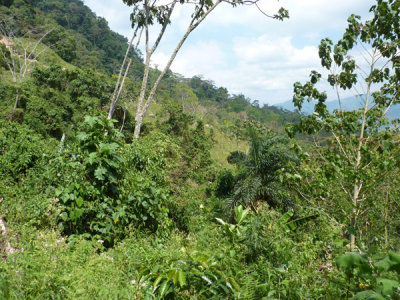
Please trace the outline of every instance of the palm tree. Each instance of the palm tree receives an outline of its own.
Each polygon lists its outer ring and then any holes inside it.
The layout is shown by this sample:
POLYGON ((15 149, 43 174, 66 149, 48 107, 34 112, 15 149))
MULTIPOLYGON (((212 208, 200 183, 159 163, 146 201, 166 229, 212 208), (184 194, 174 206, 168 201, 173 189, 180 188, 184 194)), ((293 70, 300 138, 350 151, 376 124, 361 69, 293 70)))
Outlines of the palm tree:
POLYGON ((249 206, 255 211, 256 203, 263 200, 273 207, 278 207, 287 210, 293 205, 284 186, 279 180, 279 171, 283 168, 290 162, 298 162, 296 155, 290 151, 288 144, 289 140, 283 136, 279 136, 271 132, 263 133, 249 125, 248 130, 250 141, 250 147, 248 155, 244 156, 244 159, 238 164, 241 169, 237 178, 233 193, 228 204, 231 209, 239 205, 249 206))

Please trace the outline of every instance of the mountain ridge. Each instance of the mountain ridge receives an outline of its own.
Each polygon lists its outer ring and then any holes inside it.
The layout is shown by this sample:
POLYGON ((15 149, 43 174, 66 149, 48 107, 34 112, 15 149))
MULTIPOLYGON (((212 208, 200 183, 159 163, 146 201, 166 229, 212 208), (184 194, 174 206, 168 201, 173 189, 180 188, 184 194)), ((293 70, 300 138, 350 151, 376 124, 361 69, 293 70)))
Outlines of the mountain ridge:
MULTIPOLYGON (((308 115, 314 113, 314 102, 310 102, 304 101, 301 112, 293 105, 292 99, 284 102, 273 105, 293 112, 298 112, 302 114, 308 115)), ((361 94, 356 96, 352 96, 341 99, 341 105, 343 110, 348 111, 356 110, 362 108, 364 104, 361 94)), ((390 120, 400 118, 400 104, 394 104, 389 110, 387 115, 390 120)), ((340 108, 338 100, 330 100, 325 102, 327 108, 331 113, 335 110, 339 110, 340 108)))

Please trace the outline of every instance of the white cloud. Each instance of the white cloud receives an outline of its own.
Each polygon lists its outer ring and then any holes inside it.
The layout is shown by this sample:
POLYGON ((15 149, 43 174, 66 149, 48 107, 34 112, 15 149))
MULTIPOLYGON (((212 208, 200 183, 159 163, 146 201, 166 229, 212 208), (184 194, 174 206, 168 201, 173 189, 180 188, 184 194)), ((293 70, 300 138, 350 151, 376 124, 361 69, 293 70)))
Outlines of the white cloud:
MULTIPOLYGON (((222 48, 222 45, 215 41, 199 41, 195 44, 187 45, 183 46, 182 51, 179 52, 171 67, 174 72, 180 73, 186 76, 193 76, 199 74, 207 74, 221 68, 226 68, 227 66, 226 56, 222 48)), ((161 67, 165 66, 169 58, 170 52, 167 53, 160 51, 153 55, 152 59, 152 63, 160 66, 161 67)))
MULTIPOLYGON (((243 93, 247 96, 262 102, 277 103, 291 98, 293 81, 306 79, 311 69, 318 66, 318 52, 316 47, 312 46, 297 48, 293 45, 290 37, 274 39, 264 35, 256 38, 238 38, 234 40, 233 45, 232 58, 228 58, 223 45, 215 41, 207 42, 198 42, 194 45, 186 46, 177 57, 172 67, 173 71, 189 76, 201 74, 215 81, 216 85, 226 87, 233 93, 243 93)), ((160 52, 154 55, 154 63, 164 65, 168 56, 160 52)))
POLYGON ((353 13, 367 16, 370 6, 375 2, 372 0, 338 0, 334 1, 328 0, 283 0, 279 1, 271 0, 261 0, 258 5, 262 11, 270 15, 274 15, 280 7, 284 7, 289 10, 290 18, 283 22, 273 21, 265 16, 258 10, 256 6, 239 6, 232 9, 229 5, 225 3, 216 9, 216 13, 209 17, 208 23, 222 26, 243 25, 254 30, 267 30, 272 27, 279 30, 279 28, 285 30, 289 28, 291 32, 301 31, 307 28, 313 31, 322 30, 328 28, 341 29, 346 23, 348 16, 353 13), (266 27, 260 28, 260 25, 266 27), (293 28, 293 23, 296 24, 293 28))
POLYGON ((272 38, 265 35, 263 35, 256 38, 246 38, 242 37, 234 39, 234 43, 233 48, 238 59, 244 63, 262 65, 266 67, 277 69, 284 68, 293 68, 305 66, 318 66, 318 49, 314 46, 306 46, 299 49, 294 47, 292 41, 291 37, 272 38))

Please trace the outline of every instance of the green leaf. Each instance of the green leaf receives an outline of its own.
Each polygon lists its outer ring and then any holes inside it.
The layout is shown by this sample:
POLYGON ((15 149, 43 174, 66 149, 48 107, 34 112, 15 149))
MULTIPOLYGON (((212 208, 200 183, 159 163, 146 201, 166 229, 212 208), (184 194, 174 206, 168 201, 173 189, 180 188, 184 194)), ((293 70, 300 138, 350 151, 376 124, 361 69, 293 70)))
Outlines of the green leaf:
POLYGON ((174 272, 173 281, 174 285, 178 285, 177 284, 179 280, 179 271, 175 269, 174 272))
POLYGON ((201 276, 201 278, 209 284, 210 284, 211 286, 212 282, 209 278, 205 276, 201 276))
POLYGON ((81 132, 77 134, 77 139, 80 141, 85 141, 89 135, 88 134, 84 132, 81 132))
POLYGON ((93 126, 96 122, 98 120, 97 117, 88 115, 86 115, 84 119, 85 120, 85 124, 86 122, 90 127, 94 127, 93 126))
POLYGON ((101 166, 96 169, 94 175, 95 173, 95 177, 99 180, 102 181, 106 178, 103 176, 107 173, 107 169, 103 168, 104 167, 101 167, 101 166))
POLYGON ((168 281, 164 281, 160 288, 160 296, 163 297, 166 293, 167 295, 168 288, 167 290, 169 282, 168 281))
POLYGON ((175 273, 175 271, 177 270, 173 269, 169 271, 167 277, 167 279, 168 281, 173 280, 175 273))
POLYGON ((249 210, 247 209, 243 209, 242 205, 239 205, 239 206, 235 208, 235 213, 237 224, 239 224, 245 219, 249 212, 249 210))
POLYGON ((359 300, 386 300, 386 298, 379 294, 374 291, 370 290, 366 291, 363 291, 358 293, 353 297, 350 299, 359 300))
POLYGON ((400 255, 396 253, 392 252, 389 255, 382 260, 377 263, 376 266, 377 267, 379 272, 386 271, 392 271, 392 270, 397 272, 400 273, 400 255))
POLYGON ((161 275, 157 277, 153 284, 154 288, 156 288, 158 284, 159 284, 163 277, 162 275, 161 275))
POLYGON ((83 202, 84 201, 82 197, 77 197, 75 201, 76 201, 77 206, 80 207, 82 206, 83 202))
POLYGON ((89 164, 92 164, 97 160, 98 156, 96 152, 91 152, 93 153, 90 153, 87 160, 89 164))
POLYGON ((55 192, 55 196, 58 197, 62 194, 63 190, 62 192, 62 189, 56 189, 55 192))
POLYGON ((223 221, 223 220, 219 218, 215 218, 219 223, 225 226, 227 223, 223 221))
POLYGON ((378 278, 377 280, 377 284, 376 291, 381 294, 384 295, 392 296, 397 289, 399 285, 399 283, 398 281, 382 278, 378 278))
POLYGON ((60 217, 64 222, 68 220, 68 214, 66 212, 62 212, 60 215, 60 217))
POLYGON ((313 215, 312 215, 304 217, 291 221, 287 223, 286 224, 286 225, 289 229, 293 231, 297 229, 298 227, 306 224, 310 221, 315 219, 319 217, 319 215, 317 214, 313 215))
POLYGON ((199 257, 198 259, 197 257, 197 262, 198 262, 206 269, 210 268, 209 267, 207 259, 204 257, 199 257))
POLYGON ((239 285, 233 277, 229 277, 228 280, 235 290, 238 291, 240 290, 240 286, 239 285))
POLYGON ((183 287, 186 283, 186 276, 184 272, 180 270, 178 273, 179 273, 179 282, 181 287, 183 287))
POLYGON ((277 223, 282 224, 287 223, 292 216, 294 215, 294 211, 292 210, 290 210, 283 215, 277 220, 277 223))
POLYGON ((366 256, 361 254, 357 252, 352 252, 347 254, 340 256, 336 259, 336 264, 341 268, 349 269, 353 269, 360 266, 368 264, 368 260, 366 256))

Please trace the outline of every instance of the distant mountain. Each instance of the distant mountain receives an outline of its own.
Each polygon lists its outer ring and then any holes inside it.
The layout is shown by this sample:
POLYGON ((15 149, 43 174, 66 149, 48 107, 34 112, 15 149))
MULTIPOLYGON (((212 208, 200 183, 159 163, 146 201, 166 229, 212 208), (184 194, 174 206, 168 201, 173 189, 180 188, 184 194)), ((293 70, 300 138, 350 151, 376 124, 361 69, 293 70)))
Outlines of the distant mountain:
MULTIPOLYGON (((342 109, 347 111, 356 110, 364 106, 362 96, 352 96, 354 97, 349 97, 341 99, 342 109)), ((400 118, 400 104, 392 106, 388 113, 389 119, 395 119, 400 118)), ((306 115, 314 113, 314 108, 315 102, 306 102, 303 103, 301 114, 302 113, 306 115)), ((275 105, 275 106, 291 111, 298 111, 291 100, 281 103, 275 105)), ((336 100, 331 100, 326 102, 325 103, 329 111, 331 112, 339 109, 339 102, 336 100)))

